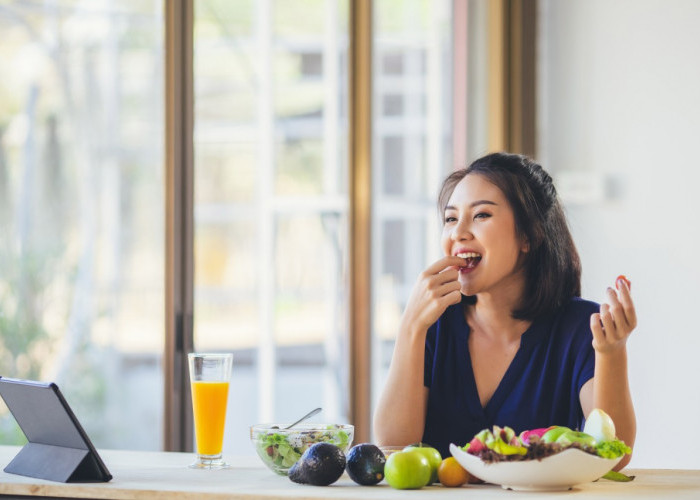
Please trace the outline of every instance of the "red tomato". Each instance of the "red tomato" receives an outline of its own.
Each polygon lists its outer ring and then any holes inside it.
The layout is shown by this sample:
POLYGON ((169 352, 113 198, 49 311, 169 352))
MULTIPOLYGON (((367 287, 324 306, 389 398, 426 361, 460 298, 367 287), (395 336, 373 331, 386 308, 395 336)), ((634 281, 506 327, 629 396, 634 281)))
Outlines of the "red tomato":
POLYGON ((631 289, 631 281, 624 275, 620 275, 616 278, 615 282, 616 284, 616 288, 620 289, 619 288, 619 283, 621 280, 625 282, 626 283, 628 288, 631 289))

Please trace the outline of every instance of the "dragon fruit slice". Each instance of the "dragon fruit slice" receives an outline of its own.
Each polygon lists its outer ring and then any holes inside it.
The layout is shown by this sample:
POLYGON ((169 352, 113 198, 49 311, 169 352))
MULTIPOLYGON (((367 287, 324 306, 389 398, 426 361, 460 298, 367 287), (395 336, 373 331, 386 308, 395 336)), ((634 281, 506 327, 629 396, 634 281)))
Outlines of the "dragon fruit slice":
POLYGON ((520 442, 527 447, 530 443, 530 436, 537 436, 538 439, 542 437, 547 431, 553 428, 552 426, 545 428, 541 428, 523 431, 519 436, 520 442))

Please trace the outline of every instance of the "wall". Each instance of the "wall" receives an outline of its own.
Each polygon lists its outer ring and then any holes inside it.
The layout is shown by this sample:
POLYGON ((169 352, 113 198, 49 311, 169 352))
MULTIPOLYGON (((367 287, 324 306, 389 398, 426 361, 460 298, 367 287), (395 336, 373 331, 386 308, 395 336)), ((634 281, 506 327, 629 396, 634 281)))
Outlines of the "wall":
POLYGON ((696 451, 697 424, 700 419, 700 330, 697 313, 700 279, 700 181, 699 156, 695 152, 700 139, 700 29, 700 2, 689 0, 598 0, 576 1, 540 0, 539 135, 538 159, 555 177, 566 203, 574 236, 583 260, 583 296, 600 302, 616 276, 624 272, 631 280, 640 323, 629 342, 630 377, 638 424, 637 443, 631 467, 676 468, 700 468, 700 453, 696 451))

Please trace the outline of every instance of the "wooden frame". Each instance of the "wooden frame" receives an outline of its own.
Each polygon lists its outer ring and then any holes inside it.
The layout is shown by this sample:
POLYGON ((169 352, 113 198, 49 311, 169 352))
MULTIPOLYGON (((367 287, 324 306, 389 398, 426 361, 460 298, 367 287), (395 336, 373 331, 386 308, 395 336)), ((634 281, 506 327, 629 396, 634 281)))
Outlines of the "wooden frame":
POLYGON ((452 133, 453 137, 452 166, 456 169, 466 167, 468 162, 467 149, 468 123, 467 119, 468 93, 468 56, 469 52, 467 26, 469 13, 468 6, 468 0, 452 0, 452 29, 453 33, 452 48, 453 55, 452 60, 453 69, 452 84, 452 133))
POLYGON ((193 350, 193 248, 194 238, 193 203, 193 103, 193 0, 169 0, 164 2, 166 27, 165 34, 165 82, 166 88, 165 121, 166 125, 165 170, 166 261, 165 274, 165 350, 163 363, 164 375, 164 426, 163 447, 165 451, 193 451, 193 421, 187 365, 187 353, 193 350))
POLYGON ((350 163, 350 202, 349 225, 350 229, 349 304, 350 358, 349 362, 350 384, 350 420, 355 426, 354 442, 366 442, 370 441, 371 421, 371 248, 371 209, 372 187, 371 181, 372 95, 372 0, 352 0, 350 4, 350 92, 349 96, 350 122, 350 163))
POLYGON ((488 146, 491 151, 506 151, 534 156, 536 152, 536 97, 536 28, 537 6, 536 0, 490 0, 488 5, 489 29, 489 70, 488 125, 489 137, 488 146))

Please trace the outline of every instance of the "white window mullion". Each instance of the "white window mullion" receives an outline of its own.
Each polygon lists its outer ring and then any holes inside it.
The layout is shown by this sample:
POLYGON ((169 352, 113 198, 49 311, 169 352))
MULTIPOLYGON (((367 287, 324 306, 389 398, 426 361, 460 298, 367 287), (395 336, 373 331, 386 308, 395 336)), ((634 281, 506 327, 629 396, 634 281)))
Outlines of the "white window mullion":
MULTIPOLYGON (((338 57, 339 51, 338 0, 325 0, 324 35, 322 69, 324 94, 323 117, 323 171, 324 197, 334 197, 342 196, 339 192, 339 156, 338 152, 339 140, 339 64, 338 57)), ((337 410, 341 408, 340 395, 344 393, 340 384, 344 366, 341 362, 341 343, 345 336, 341 330, 343 324, 342 315, 345 302, 340 296, 336 300, 329 301, 331 323, 327 329, 324 342, 325 360, 323 379, 323 403, 326 418, 330 421, 340 421, 347 416, 337 414, 337 410)), ((329 218, 321 223, 325 226, 327 255, 326 262, 326 289, 336 295, 340 288, 340 274, 336 271, 342 267, 342 258, 337 248, 337 242, 344 240, 338 237, 341 212, 331 212, 321 209, 319 216, 329 218)))
POLYGON ((258 373, 258 417, 261 421, 268 422, 274 420, 275 375, 276 367, 274 329, 274 304, 275 300, 274 277, 274 242, 275 218, 273 202, 274 190, 274 126, 272 56, 272 21, 271 0, 259 0, 255 2, 257 9, 256 13, 258 58, 257 79, 258 158, 258 202, 259 206, 258 219, 258 247, 260 254, 260 281, 258 293, 259 328, 257 369, 258 373))

